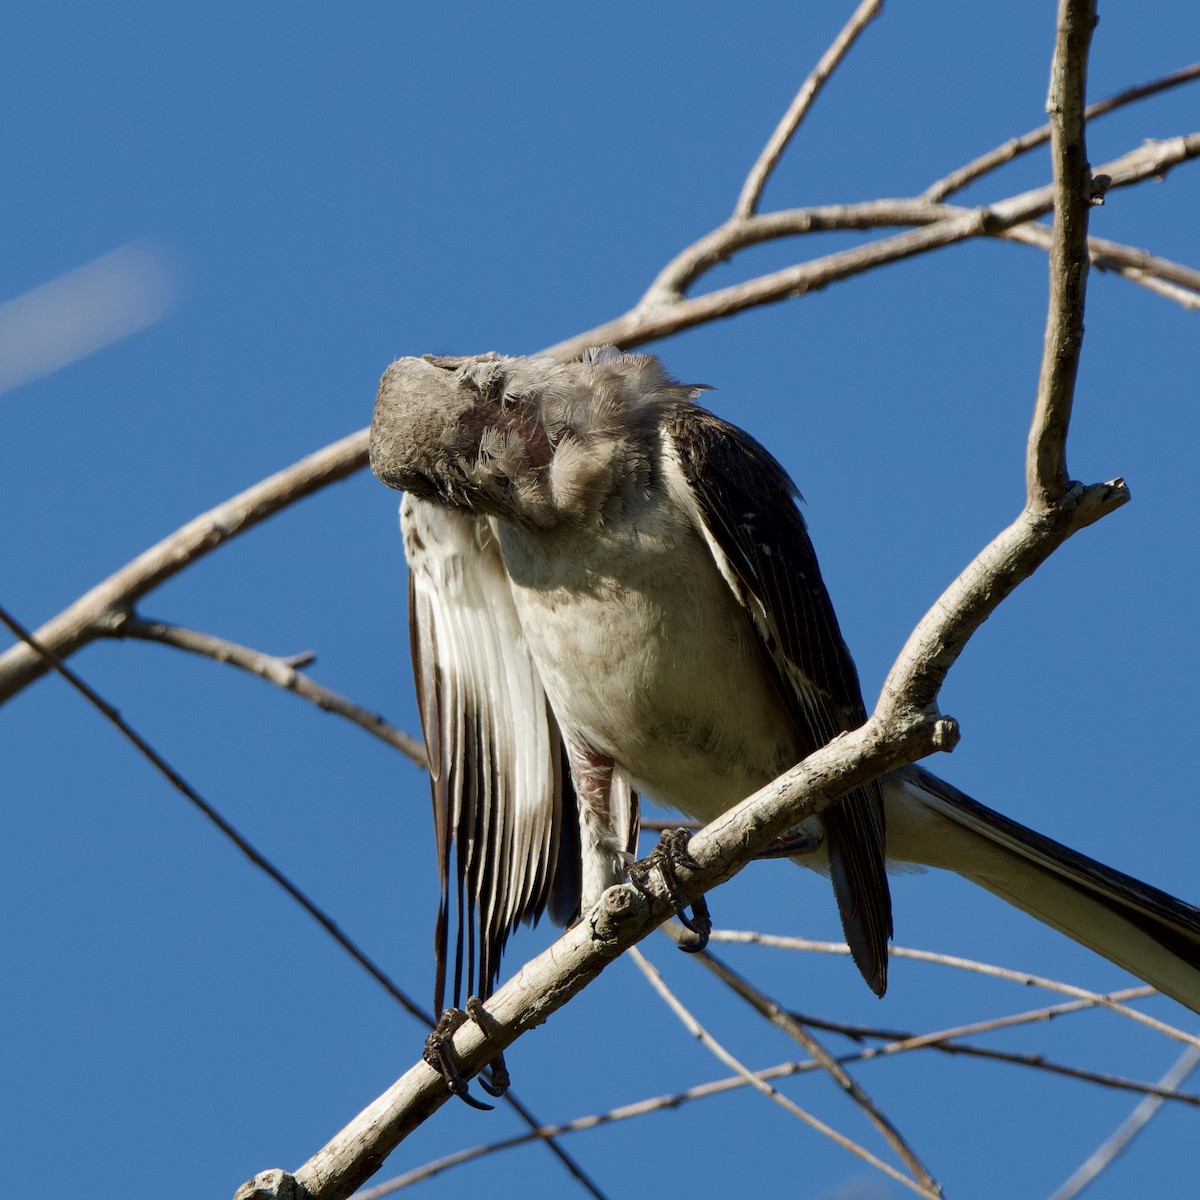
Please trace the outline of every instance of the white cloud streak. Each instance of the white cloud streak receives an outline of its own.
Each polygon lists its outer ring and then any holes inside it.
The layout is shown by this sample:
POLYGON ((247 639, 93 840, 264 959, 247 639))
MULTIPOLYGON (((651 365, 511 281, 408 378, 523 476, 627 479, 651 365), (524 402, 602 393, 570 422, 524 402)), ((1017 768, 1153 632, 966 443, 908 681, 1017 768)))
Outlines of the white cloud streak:
POLYGON ((141 241, 127 243, 76 269, 36 287, 0 305, 0 394, 45 376, 156 323, 173 309, 178 292, 176 273, 168 255, 159 248, 141 241))

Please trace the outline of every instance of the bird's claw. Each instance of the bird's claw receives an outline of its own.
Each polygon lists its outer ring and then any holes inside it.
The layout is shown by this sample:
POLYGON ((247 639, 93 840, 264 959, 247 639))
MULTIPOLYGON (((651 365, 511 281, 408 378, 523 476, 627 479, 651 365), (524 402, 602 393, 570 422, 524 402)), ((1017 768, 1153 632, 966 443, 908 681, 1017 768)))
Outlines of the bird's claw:
MULTIPOLYGON (((505 1095, 509 1089, 511 1081, 503 1054, 501 1051, 488 1063, 488 1070, 491 1076, 490 1080, 480 1076, 479 1081, 484 1090, 494 1097, 499 1098, 505 1095)), ((478 996, 468 997, 466 1008, 467 1014, 480 1028, 485 1033, 489 1033, 494 1024, 478 996)))
POLYGON ((664 830, 654 850, 643 859, 632 864, 629 869, 629 878, 632 885, 649 899, 648 881, 651 871, 656 871, 662 880, 678 919, 690 935, 679 942, 680 948, 692 954, 706 948, 713 925, 705 898, 701 895, 692 902, 690 916, 687 911, 688 905, 679 888, 676 870, 681 865, 689 869, 699 869, 699 865, 689 853, 690 832, 684 829, 664 830))
MULTIPOLYGON (((453 1034, 468 1020, 472 1020, 486 1032, 488 1017, 479 998, 473 995, 467 1000, 466 1010, 451 1007, 444 1010, 432 1032, 427 1037, 422 1056, 424 1061, 443 1078, 449 1091, 471 1107, 484 1111, 492 1111, 494 1106, 478 1100, 470 1094, 468 1081, 462 1075, 452 1047, 453 1034)), ((498 1098, 506 1093, 510 1085, 510 1078, 502 1053, 489 1064, 492 1080, 480 1079, 480 1085, 491 1095, 498 1098)))

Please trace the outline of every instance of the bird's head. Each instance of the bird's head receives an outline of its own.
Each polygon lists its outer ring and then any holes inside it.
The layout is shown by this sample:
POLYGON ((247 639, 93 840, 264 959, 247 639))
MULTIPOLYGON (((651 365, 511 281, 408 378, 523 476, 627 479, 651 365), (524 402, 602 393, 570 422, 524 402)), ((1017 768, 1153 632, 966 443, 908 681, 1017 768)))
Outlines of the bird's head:
POLYGON ((653 355, 623 355, 608 347, 576 362, 562 363, 550 358, 506 358, 493 354, 465 358, 433 356, 399 359, 386 370, 379 388, 370 438, 370 463, 375 474, 388 485, 442 505, 492 515, 524 527, 541 529, 605 518, 607 512, 647 487, 658 452, 658 426, 664 411, 691 400, 699 389, 673 382, 653 355))

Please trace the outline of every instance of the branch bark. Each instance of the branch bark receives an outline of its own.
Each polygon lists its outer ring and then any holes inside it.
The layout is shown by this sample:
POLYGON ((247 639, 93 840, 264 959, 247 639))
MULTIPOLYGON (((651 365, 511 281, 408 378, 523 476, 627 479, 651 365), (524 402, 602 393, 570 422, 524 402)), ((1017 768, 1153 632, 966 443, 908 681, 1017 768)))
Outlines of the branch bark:
MULTIPOLYGON (((795 1016, 708 950, 702 950, 695 955, 696 960, 711 972, 758 1013, 802 1046, 862 1111, 908 1168, 914 1179, 928 1191, 940 1195, 940 1188, 932 1174, 893 1123, 879 1108, 865 1090, 845 1068, 795 1016)), ((664 928, 669 936, 676 937, 673 924, 664 928)))
POLYGON ((666 985, 661 975, 635 947, 628 952, 650 984, 689 1032, 694 1037, 722 1063, 733 1070, 750 1086, 819 1133, 897 1182, 929 1200, 941 1200, 941 1189, 911 1152, 910 1168, 918 1178, 909 1178, 877 1157, 864 1147, 797 1105, 766 1081, 759 1078, 711 1034, 682 1003, 666 985))
POLYGON ((303 656, 303 664, 292 658, 271 655, 209 634, 161 621, 149 620, 130 614, 117 621, 111 636, 155 642, 235 666, 308 700, 325 711, 341 715, 398 750, 419 766, 427 766, 427 756, 421 740, 396 727, 379 714, 318 683, 296 668, 314 659, 315 655, 303 656))
MULTIPOLYGON (((941 202, 949 195, 990 172, 1050 140, 1052 127, 1048 123, 1017 137, 1009 140, 930 185, 922 194, 922 198, 941 202)), ((1200 63, 1195 63, 1144 84, 1126 89, 1088 107, 1085 111, 1086 120, 1090 122, 1125 105, 1200 78, 1200 63)))
POLYGON ((1071 487, 1066 460, 1066 442, 1084 331, 1083 323, 1089 258, 1087 241, 1090 207, 1102 197, 1089 170, 1085 136, 1085 118, 1087 63, 1096 16, 1093 0, 1059 0, 1058 33, 1052 65, 1047 110, 1050 117, 1055 206, 1055 222, 1049 257, 1050 299, 1034 417, 1029 437, 1026 474, 1029 506, 1040 514, 1058 503, 1071 487))
POLYGON ((882 0, 863 0, 803 84, 748 174, 734 209, 734 218, 750 217, 756 211, 764 187, 770 175, 825 83, 846 55, 864 29, 882 10, 882 0))
MULTIPOLYGON (((219 546, 308 495, 357 471, 366 463, 367 430, 361 430, 319 450, 193 519, 107 578, 34 633, 35 641, 62 659, 96 638, 115 634, 135 603, 160 583, 173 576, 219 546)), ((0 704, 48 671, 48 661, 21 641, 0 656, 0 704)))

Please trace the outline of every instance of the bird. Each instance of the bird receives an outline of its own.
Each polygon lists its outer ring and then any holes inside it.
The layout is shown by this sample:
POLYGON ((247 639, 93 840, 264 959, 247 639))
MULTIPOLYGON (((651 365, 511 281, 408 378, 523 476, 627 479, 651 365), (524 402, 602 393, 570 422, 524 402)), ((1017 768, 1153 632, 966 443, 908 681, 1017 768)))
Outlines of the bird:
MULTIPOLYGON (((543 916, 567 925, 630 872, 644 796, 707 823, 867 716, 856 669, 840 629, 791 480, 777 460, 750 435, 697 403, 705 388, 676 382, 657 357, 602 347, 574 361, 497 355, 404 357, 389 365, 379 386, 370 435, 370 467, 383 483, 402 492, 401 525, 408 568, 410 640, 421 722, 429 760, 440 893, 435 929, 435 1007, 441 1012, 450 971, 456 1006, 463 990, 486 999, 499 980, 501 954, 515 928, 543 916)), ((916 763, 857 789, 789 832, 782 853, 829 876, 851 957, 871 990, 884 995, 892 926, 888 865, 942 868, 957 873, 1129 971, 1194 1011, 1200 1012, 1200 910, 994 812, 916 763)))

